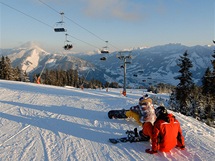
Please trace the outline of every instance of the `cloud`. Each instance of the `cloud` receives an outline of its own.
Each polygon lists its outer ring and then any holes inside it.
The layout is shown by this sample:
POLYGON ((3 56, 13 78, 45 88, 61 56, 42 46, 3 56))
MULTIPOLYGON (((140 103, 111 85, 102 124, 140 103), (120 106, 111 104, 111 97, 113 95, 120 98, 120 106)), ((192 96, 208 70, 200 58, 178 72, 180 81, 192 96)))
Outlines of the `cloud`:
POLYGON ((116 19, 127 21, 133 21, 138 20, 144 17, 143 14, 143 5, 142 0, 139 2, 131 0, 78 0, 80 1, 74 0, 32 0, 40 4, 43 3, 53 4, 49 6, 51 6, 54 4, 63 4, 81 7, 82 12, 88 16, 91 17, 95 18, 116 19))
POLYGON ((84 13, 89 16, 96 17, 111 18, 115 18, 128 21, 134 21, 139 19, 143 17, 143 16, 141 13, 141 8, 136 2, 136 4, 130 1, 132 0, 82 0, 82 3, 83 1, 85 6, 84 9, 84 13))

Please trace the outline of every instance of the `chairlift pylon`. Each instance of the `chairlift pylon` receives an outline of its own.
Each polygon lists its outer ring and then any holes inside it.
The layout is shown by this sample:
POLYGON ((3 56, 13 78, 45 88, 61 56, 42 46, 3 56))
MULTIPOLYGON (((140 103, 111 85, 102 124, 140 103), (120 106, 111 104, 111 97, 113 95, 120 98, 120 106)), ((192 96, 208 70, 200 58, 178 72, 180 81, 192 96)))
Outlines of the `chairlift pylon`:
POLYGON ((62 17, 61 21, 57 22, 56 23, 54 29, 55 32, 66 32, 65 25, 63 20, 64 12, 62 12, 60 13, 62 17))

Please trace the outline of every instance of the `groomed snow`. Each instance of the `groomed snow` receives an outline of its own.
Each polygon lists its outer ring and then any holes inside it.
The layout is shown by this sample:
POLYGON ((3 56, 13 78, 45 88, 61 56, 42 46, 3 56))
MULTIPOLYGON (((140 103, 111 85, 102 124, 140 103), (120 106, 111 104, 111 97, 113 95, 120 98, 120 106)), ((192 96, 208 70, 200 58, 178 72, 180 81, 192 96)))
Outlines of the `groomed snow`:
MULTIPOLYGON (((173 113, 180 122, 185 137, 186 149, 182 151, 174 148, 170 153, 164 153, 160 152, 156 154, 152 155, 145 153, 145 149, 150 147, 150 142, 111 144, 107 139, 124 136, 126 130, 133 130, 136 126, 140 130, 141 128, 131 119, 124 120, 110 119, 107 116, 107 112, 112 109, 126 109, 133 105, 137 104, 139 98, 144 92, 140 90, 127 91, 127 97, 123 97, 120 93, 120 89, 109 89, 109 93, 105 90, 81 89, 65 87, 58 87, 28 83, 17 82, 0 80, 0 161, 71 161, 75 160, 86 161, 122 161, 120 160, 131 161, 135 160, 156 161, 211 161, 215 161, 215 129, 204 124, 190 117, 185 116, 178 113, 173 113)), ((162 98, 168 98, 168 95, 156 95, 162 98)))

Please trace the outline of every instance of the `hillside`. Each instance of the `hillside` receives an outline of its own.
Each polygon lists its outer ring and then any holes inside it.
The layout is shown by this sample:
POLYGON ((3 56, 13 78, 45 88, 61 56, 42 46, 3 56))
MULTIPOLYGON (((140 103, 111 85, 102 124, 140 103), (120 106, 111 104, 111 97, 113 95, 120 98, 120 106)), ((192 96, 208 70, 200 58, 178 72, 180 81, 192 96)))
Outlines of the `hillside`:
MULTIPOLYGON (((127 61, 132 63, 127 65, 127 78, 129 86, 133 87, 137 87, 137 85, 147 85, 152 84, 154 85, 161 82, 164 83, 168 83, 173 85, 177 85, 178 81, 173 78, 179 75, 178 71, 179 69, 177 65, 177 60, 183 55, 186 50, 189 55, 189 57, 193 64, 191 71, 193 75, 193 79, 195 83, 200 83, 201 78, 204 74, 207 67, 211 67, 211 62, 213 51, 213 46, 202 46, 198 45, 190 47, 180 44, 174 44, 170 43, 170 44, 163 45, 146 48, 139 48, 130 50, 132 59, 127 61)), ((112 77, 106 77, 107 80, 114 80, 117 82, 123 82, 123 68, 121 68, 123 62, 118 59, 118 52, 115 52, 108 55, 83 55, 80 57, 92 63, 101 68, 105 69, 107 75, 109 75, 112 77), (108 59, 105 61, 99 61, 99 59, 104 56, 108 59)), ((129 55, 128 51, 125 55, 129 55)))
MULTIPOLYGON (((130 60, 131 64, 128 64, 126 72, 127 80, 127 84, 131 87, 135 87, 151 85, 155 85, 161 82, 170 84, 177 85, 178 81, 174 79, 179 74, 178 71, 177 60, 183 55, 186 50, 189 55, 189 57, 193 64, 193 68, 191 70, 193 74, 193 79, 195 83, 201 83, 201 79, 204 74, 206 69, 211 66, 211 62, 213 50, 213 46, 201 46, 199 45, 190 47, 180 44, 168 44, 146 48, 139 48, 130 50, 132 59, 130 60)), ((110 82, 118 82, 121 86, 124 80, 123 67, 123 61, 121 61, 117 58, 119 54, 118 51, 108 54, 95 53, 91 55, 83 54, 73 54, 72 51, 65 54, 59 53, 48 53, 33 43, 28 43, 13 49, 1 49, 1 55, 7 55, 11 60, 13 67, 19 66, 23 70, 28 72, 30 75, 41 72, 44 66, 48 69, 60 69, 64 70, 73 69, 77 69, 80 76, 87 76, 87 80, 94 78, 99 80, 104 83, 107 81, 110 82), (106 57, 106 62, 99 59, 103 57, 106 57)))
MULTIPOLYGON (((120 89, 109 89, 109 93, 104 90, 83 89, 85 90, 66 87, 58 87, 28 83, 16 82, 0 80, 0 157, 2 161, 16 161, 23 160, 28 161, 32 160, 57 161, 83 160, 96 161, 104 161, 111 160, 115 161, 122 160, 168 161, 172 160, 185 161, 191 160, 200 161, 215 161, 215 129, 204 124, 190 117, 184 116, 178 113, 173 112, 181 124, 186 145, 186 149, 182 151, 174 148, 170 153, 160 153, 153 155, 145 153, 145 149, 150 147, 150 142, 112 144, 108 142, 108 138, 124 136, 126 130, 133 130, 135 126, 141 129, 132 119, 122 120, 115 119, 111 120, 107 117, 107 112, 112 109, 117 109, 128 108, 137 103, 138 98, 143 95, 143 91, 137 90, 128 91, 127 97, 123 97, 120 93, 120 89)), ((151 96, 157 96, 166 100, 169 96, 164 94, 155 95, 148 93, 151 96)))

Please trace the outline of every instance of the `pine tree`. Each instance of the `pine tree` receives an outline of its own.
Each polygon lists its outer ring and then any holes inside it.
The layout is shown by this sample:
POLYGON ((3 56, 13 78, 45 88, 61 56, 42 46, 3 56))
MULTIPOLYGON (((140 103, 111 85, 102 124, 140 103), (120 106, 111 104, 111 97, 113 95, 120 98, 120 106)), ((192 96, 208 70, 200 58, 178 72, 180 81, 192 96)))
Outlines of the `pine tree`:
POLYGON ((13 78, 13 74, 14 74, 11 66, 11 62, 9 58, 6 56, 5 61, 5 67, 4 72, 6 81, 7 80, 15 80, 13 78))
POLYGON ((14 75, 13 70, 11 66, 11 62, 10 59, 6 56, 7 57, 2 56, 0 66, 0 79, 13 80, 14 80, 13 77, 13 73, 14 75))
POLYGON ((13 71, 11 75, 11 80, 18 81, 22 81, 23 79, 22 69, 21 71, 19 68, 20 67, 15 67, 17 68, 13 68, 13 70, 11 71, 13 71))
POLYGON ((211 80, 212 71, 211 73, 209 66, 206 70, 204 75, 202 79, 202 91, 204 95, 210 94, 211 93, 213 89, 212 88, 212 78, 211 80))
POLYGON ((4 56, 1 57, 0 66, 0 79, 4 79, 4 65, 5 63, 4 58, 5 60, 4 56))
POLYGON ((212 75, 211 74, 212 81, 211 85, 212 87, 211 94, 212 98, 212 102, 211 105, 212 103, 211 118, 213 122, 215 119, 215 51, 214 49, 214 54, 211 56, 213 57, 212 64, 213 68, 212 75))
POLYGON ((30 82, 30 79, 26 71, 20 71, 22 72, 22 76, 21 80, 24 82, 30 82))
POLYGON ((193 67, 191 60, 188 58, 188 54, 186 50, 182 57, 181 55, 178 63, 177 65, 180 67, 179 73, 181 74, 179 76, 174 79, 178 79, 180 81, 175 90, 175 92, 176 96, 175 96, 178 103, 178 107, 176 107, 176 111, 178 111, 184 114, 189 115, 191 111, 190 110, 191 107, 189 107, 192 103, 191 104, 192 97, 192 93, 191 93, 194 87, 194 84, 192 78, 192 74, 189 69, 193 67))
POLYGON ((168 104, 169 104, 169 109, 173 110, 174 111, 179 111, 179 107, 178 109, 179 105, 178 107, 179 104, 177 100, 176 99, 176 89, 173 89, 171 94, 170 97, 168 104))
POLYGON ((215 51, 214 49, 214 54, 212 55, 213 59, 211 62, 212 62, 212 69, 211 78, 211 82, 212 90, 211 88, 211 93, 215 98, 215 51))
POLYGON ((72 86, 77 87, 78 87, 79 83, 78 72, 76 69, 74 72, 74 85, 72 86))
POLYGON ((204 102, 204 113, 207 120, 207 124, 211 125, 209 124, 215 120, 214 116, 215 118, 215 49, 213 56, 212 54, 213 60, 211 60, 212 65, 212 69, 210 70, 208 67, 202 79, 202 93, 205 101, 204 102))

